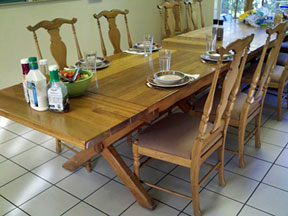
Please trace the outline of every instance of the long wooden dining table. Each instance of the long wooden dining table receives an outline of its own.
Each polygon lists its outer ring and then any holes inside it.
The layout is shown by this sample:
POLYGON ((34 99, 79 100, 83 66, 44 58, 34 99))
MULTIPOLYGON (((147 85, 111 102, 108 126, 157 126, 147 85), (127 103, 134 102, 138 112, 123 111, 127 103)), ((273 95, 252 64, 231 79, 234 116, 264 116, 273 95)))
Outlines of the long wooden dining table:
MULTIPOLYGON (((62 166, 69 170, 75 170, 98 154, 102 155, 134 196, 139 204, 149 209, 154 209, 155 203, 136 177, 128 167, 113 146, 116 141, 126 136, 140 127, 158 118, 160 114, 176 104, 185 110, 186 99, 203 87, 210 84, 216 64, 207 64, 200 61, 200 55, 205 52, 205 35, 212 32, 211 26, 163 40, 161 45, 172 50, 171 69, 188 74, 200 74, 199 78, 183 87, 162 89, 150 88, 146 85, 146 78, 159 71, 158 56, 157 51, 148 57, 137 55, 121 53, 106 58, 112 62, 108 68, 97 72, 97 75, 85 95, 77 98, 71 98, 70 103, 71 108, 70 112, 62 114, 47 111, 39 112, 32 109, 25 101, 22 88, 20 84, 0 90, 0 115, 37 130, 82 149, 62 166)), ((218 46, 225 45, 237 39, 255 33, 255 38, 251 46, 250 56, 257 55, 265 43, 266 35, 264 28, 256 28, 243 24, 239 24, 236 20, 224 24, 224 41, 216 44, 218 46)), ((229 62, 222 65, 223 73, 229 66, 229 62)))

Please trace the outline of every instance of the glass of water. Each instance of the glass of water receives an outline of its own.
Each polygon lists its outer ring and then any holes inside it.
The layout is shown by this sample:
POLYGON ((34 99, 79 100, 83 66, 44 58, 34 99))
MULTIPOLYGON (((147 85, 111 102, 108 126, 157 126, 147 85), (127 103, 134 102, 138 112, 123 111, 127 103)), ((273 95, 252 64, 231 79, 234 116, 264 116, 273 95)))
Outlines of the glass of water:
POLYGON ((96 71, 97 57, 97 52, 93 50, 88 52, 86 52, 88 51, 84 52, 85 60, 85 67, 86 65, 85 69, 92 71, 95 75, 96 71))
POLYGON ((150 34, 145 34, 144 37, 143 45, 144 47, 144 56, 150 56, 152 54, 153 42, 153 36, 149 35, 150 34))
POLYGON ((171 50, 167 49, 161 49, 159 52, 159 59, 160 71, 168 71, 170 70, 171 56, 171 50))

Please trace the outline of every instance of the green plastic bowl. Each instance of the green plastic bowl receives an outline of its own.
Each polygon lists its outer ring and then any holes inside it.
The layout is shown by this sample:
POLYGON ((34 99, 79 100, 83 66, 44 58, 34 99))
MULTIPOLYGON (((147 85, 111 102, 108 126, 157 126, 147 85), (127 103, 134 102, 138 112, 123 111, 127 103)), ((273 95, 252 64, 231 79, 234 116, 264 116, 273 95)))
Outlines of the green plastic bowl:
POLYGON ((72 83, 66 82, 63 83, 67 86, 68 90, 69 97, 77 97, 83 95, 88 88, 92 79, 93 75, 94 74, 90 71, 86 70, 79 70, 80 74, 88 74, 88 78, 87 78, 83 80, 79 80, 72 83))

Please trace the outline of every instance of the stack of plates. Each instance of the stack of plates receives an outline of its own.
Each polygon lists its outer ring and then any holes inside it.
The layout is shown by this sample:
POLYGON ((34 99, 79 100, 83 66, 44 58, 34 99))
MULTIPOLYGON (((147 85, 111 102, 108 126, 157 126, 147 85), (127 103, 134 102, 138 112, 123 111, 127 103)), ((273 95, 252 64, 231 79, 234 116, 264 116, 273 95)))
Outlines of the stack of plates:
MULTIPOLYGON (((201 55, 201 57, 202 59, 214 62, 217 62, 220 57, 220 54, 219 54, 215 52, 207 52, 201 55)), ((223 59, 222 61, 225 62, 231 61, 233 58, 233 54, 231 53, 227 53, 229 54, 224 54, 223 59)))
POLYGON ((185 85, 191 81, 191 78, 185 75, 184 73, 176 71, 167 71, 163 72, 159 72, 154 74, 154 76, 151 76, 147 78, 147 81, 150 85, 160 87, 177 87, 185 85))
MULTIPOLYGON (((102 57, 97 57, 96 62, 96 68, 97 70, 106 68, 107 67, 110 65, 110 61, 109 61, 102 57)), ((94 70, 92 69, 94 69, 94 65, 87 65, 87 63, 86 63, 84 58, 81 62, 81 68, 84 68, 89 70, 90 69, 94 70)))
MULTIPOLYGON (((140 50, 144 50, 144 46, 143 42, 139 42, 135 44, 134 47, 135 48, 140 50)), ((162 48, 159 44, 155 43, 153 43, 152 51, 157 51, 161 49, 162 48)))

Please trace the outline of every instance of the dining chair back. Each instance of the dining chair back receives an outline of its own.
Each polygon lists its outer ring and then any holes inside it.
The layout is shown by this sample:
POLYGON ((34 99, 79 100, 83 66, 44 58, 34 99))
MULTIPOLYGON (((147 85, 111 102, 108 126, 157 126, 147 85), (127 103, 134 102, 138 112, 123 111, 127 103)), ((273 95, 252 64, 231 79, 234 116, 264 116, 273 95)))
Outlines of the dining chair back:
POLYGON ((33 32, 34 39, 39 59, 43 59, 38 40, 36 33, 37 29, 43 28, 48 31, 48 32, 50 36, 50 42, 51 40, 50 49, 51 53, 57 63, 60 70, 61 70, 65 67, 67 67, 67 49, 64 43, 61 38, 60 33, 60 27, 64 24, 71 24, 77 51, 78 59, 78 60, 82 59, 82 55, 80 49, 79 43, 77 37, 75 27, 74 25, 77 21, 76 17, 70 20, 61 18, 56 18, 55 20, 49 21, 45 20, 40 22, 33 26, 31 26, 31 25, 27 27, 28 30, 33 32))
POLYGON ((191 22, 193 26, 193 29, 197 29, 197 27, 196 23, 194 19, 194 15, 192 7, 192 2, 191 4, 190 0, 185 0, 184 2, 186 14, 186 26, 187 26, 186 30, 187 32, 192 30, 191 22))
POLYGON ((157 7, 159 11, 161 21, 162 37, 163 38, 165 38, 169 36, 175 36, 176 34, 176 25, 174 13, 174 7, 177 5, 179 5, 179 3, 174 1, 167 1, 161 5, 157 5, 157 7), (164 16, 163 14, 164 11, 164 16))
POLYGON ((250 44, 253 39, 254 35, 251 35, 243 39, 240 39, 230 44, 225 48, 216 49, 220 56, 207 99, 205 103, 201 118, 191 116, 187 113, 173 113, 165 117, 141 132, 138 138, 133 144, 134 171, 136 176, 140 178, 140 167, 147 162, 145 161, 140 165, 140 155, 143 155, 190 168, 190 174, 192 193, 192 197, 155 185, 145 181, 140 181, 151 187, 192 200, 194 215, 197 216, 201 215, 199 201, 199 187, 208 177, 213 171, 218 170, 219 174, 219 181, 221 185, 225 185, 224 172, 224 153, 225 139, 230 116, 241 81, 242 74, 248 54, 250 44), (209 118, 214 100, 214 96, 218 81, 219 75, 223 68, 222 61, 224 55, 231 51, 234 51, 234 56, 224 80, 221 97, 216 113, 216 119, 213 125, 209 122, 209 118), (211 168, 209 172, 199 181, 200 166, 203 164, 211 168), (211 164, 204 161, 212 155, 215 151, 218 151, 218 160, 216 164, 211 164))
POLYGON ((128 43, 128 44, 131 49, 133 45, 132 42, 128 25, 127 15, 130 11, 126 9, 124 11, 116 9, 114 9, 110 11, 105 10, 101 12, 98 14, 95 13, 93 16, 97 21, 100 37, 103 56, 107 56, 107 51, 105 45, 101 28, 100 19, 100 18, 104 16, 107 20, 109 25, 109 30, 108 35, 114 49, 114 54, 121 53, 122 51, 120 47, 120 32, 117 26, 116 21, 117 16, 120 14, 124 16, 125 24, 127 33, 128 43))

